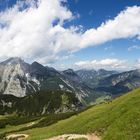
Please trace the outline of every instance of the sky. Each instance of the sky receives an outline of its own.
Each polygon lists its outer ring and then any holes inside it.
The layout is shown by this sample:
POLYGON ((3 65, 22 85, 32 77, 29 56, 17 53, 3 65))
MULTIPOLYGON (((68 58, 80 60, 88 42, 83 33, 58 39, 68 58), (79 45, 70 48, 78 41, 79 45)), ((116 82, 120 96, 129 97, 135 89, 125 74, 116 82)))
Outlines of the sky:
POLYGON ((0 62, 10 57, 20 57, 30 63, 37 61, 42 64, 50 66, 60 70, 69 68, 78 69, 98 69, 102 68, 112 70, 127 70, 140 68, 140 0, 0 0, 0 62))

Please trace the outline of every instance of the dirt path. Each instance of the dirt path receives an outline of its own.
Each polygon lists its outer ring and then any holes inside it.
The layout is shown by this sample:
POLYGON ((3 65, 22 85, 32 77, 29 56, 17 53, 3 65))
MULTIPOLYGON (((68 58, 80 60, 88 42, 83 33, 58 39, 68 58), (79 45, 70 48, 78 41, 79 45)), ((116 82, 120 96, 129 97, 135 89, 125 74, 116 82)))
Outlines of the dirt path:
POLYGON ((86 135, 89 137, 86 139, 91 140, 101 140, 101 138, 100 138, 96 135, 93 133, 94 134, 90 134, 86 135))
POLYGON ((45 140, 71 140, 80 138, 84 138, 88 140, 101 140, 98 136, 93 133, 93 134, 82 135, 78 134, 66 134, 54 137, 47 139, 45 140))
POLYGON ((19 140, 25 140, 29 137, 28 136, 27 134, 11 134, 10 136, 9 134, 6 138, 6 140, 14 139, 19 140))
MULTIPOLYGON (((75 140, 73 139, 77 140, 76 139, 84 138, 88 140, 101 140, 98 136, 93 133, 94 134, 81 135, 83 134, 66 134, 54 137, 47 139, 44 140, 75 140)), ((8 140, 12 139, 21 140, 25 140, 29 137, 28 136, 27 134, 13 134, 9 135, 5 138, 8 140)))

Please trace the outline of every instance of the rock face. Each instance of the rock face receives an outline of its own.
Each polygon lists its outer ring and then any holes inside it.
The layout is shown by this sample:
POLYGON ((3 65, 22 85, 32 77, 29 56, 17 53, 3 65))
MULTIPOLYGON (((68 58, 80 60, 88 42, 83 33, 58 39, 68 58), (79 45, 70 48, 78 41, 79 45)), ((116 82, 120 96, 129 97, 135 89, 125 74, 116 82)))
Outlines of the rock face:
POLYGON ((67 83, 72 89, 72 91, 76 93, 76 95, 81 102, 82 100, 83 99, 89 97, 91 93, 92 94, 93 93, 93 89, 92 89, 86 85, 84 81, 82 80, 78 74, 71 69, 70 69, 63 71, 62 74, 63 75, 65 80, 67 83))
POLYGON ((1 63, 0 64, 0 94, 8 94, 13 95, 17 97, 23 97, 30 94, 35 93, 39 91, 59 91, 57 90, 71 92, 75 93, 79 100, 81 100, 91 92, 92 92, 90 88, 83 83, 78 75, 72 70, 68 70, 61 72, 59 72, 53 68, 43 66, 37 62, 33 62, 32 64, 29 64, 25 62, 21 59, 16 57, 17 58, 11 58, 1 63))
MULTIPOLYGON (((41 115, 49 113, 68 112, 68 111, 77 110, 83 107, 81 100, 86 96, 88 96, 85 89, 83 89, 82 85, 84 84, 79 81, 77 81, 78 77, 75 73, 73 76, 69 73, 63 72, 59 72, 53 68, 45 67, 37 62, 33 62, 32 64, 29 64, 23 61, 22 59, 18 58, 11 58, 1 63, 0 64, 0 114, 4 114, 7 113, 7 114, 15 112, 18 114, 23 115, 41 115), (76 82, 77 86, 74 86, 76 82)), ((87 89, 88 91, 88 86, 87 89)))
POLYGON ((1 63, 0 64, 0 93, 3 94, 11 94, 15 96, 22 97, 26 95, 27 91, 27 87, 31 86, 28 83, 27 85, 27 80, 26 75, 29 70, 29 65, 19 58, 11 58, 1 63))

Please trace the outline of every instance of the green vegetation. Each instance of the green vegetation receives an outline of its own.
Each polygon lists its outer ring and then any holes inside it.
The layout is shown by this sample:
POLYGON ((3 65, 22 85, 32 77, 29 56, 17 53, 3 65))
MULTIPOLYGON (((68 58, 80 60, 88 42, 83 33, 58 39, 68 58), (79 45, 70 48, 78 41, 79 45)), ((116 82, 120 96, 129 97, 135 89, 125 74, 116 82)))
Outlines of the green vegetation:
POLYGON ((25 116, 21 117, 14 115, 7 116, 9 115, 5 116, 4 116, 0 118, 0 128, 5 128, 7 124, 8 125, 18 125, 30 122, 34 121, 42 117, 23 117, 25 116))
POLYGON ((8 104, 9 102, 13 102, 11 106, 6 105, 4 106, 0 104, 0 114, 10 114, 14 113, 19 115, 20 116, 38 116, 46 114, 62 112, 74 111, 81 106, 80 102, 78 100, 75 95, 75 93, 61 91, 57 90, 59 91, 50 91, 44 92, 46 91, 40 91, 34 94, 29 95, 22 98, 17 98, 11 95, 1 95, 0 98, 0 103, 1 101, 1 100, 8 104))
MULTIPOLYGON (((102 137, 103 140, 139 140, 140 138, 140 132, 139 134, 140 126, 140 88, 139 88, 112 101, 108 102, 95 106, 92 107, 80 113, 76 114, 69 118, 64 120, 61 120, 57 122, 56 121, 52 124, 48 126, 44 126, 44 128, 41 124, 40 127, 36 126, 36 128, 30 129, 28 129, 24 131, 19 131, 18 133, 24 133, 29 135, 28 140, 41 140, 46 138, 55 136, 63 134, 69 134, 73 133, 80 134, 94 133, 95 132, 102 137)), ((45 120, 43 124, 48 124, 45 120)))
POLYGON ((103 96, 102 96, 96 99, 96 102, 93 104, 98 104, 111 101, 111 96, 109 95, 105 95, 103 96))
POLYGON ((101 135, 104 140, 139 140, 140 138, 140 132, 139 134, 140 126, 140 107, 139 109, 140 103, 140 89, 137 89, 109 103, 98 105, 87 110, 77 115, 75 115, 68 119, 59 122, 50 126, 42 128, 37 128, 23 132, 21 133, 26 133, 30 135, 29 139, 32 140, 36 140, 66 133, 82 133, 80 134, 94 132, 96 131, 99 135, 101 135))
POLYGON ((49 126, 50 125, 56 123, 61 120, 71 117, 71 116, 80 113, 78 112, 69 112, 67 113, 53 114, 45 115, 37 117, 35 116, 30 117, 32 116, 26 117, 28 116, 22 116, 20 117, 15 115, 3 116, 0 117, 0 138, 4 136, 6 135, 4 134, 20 131, 27 130, 33 128, 49 126))

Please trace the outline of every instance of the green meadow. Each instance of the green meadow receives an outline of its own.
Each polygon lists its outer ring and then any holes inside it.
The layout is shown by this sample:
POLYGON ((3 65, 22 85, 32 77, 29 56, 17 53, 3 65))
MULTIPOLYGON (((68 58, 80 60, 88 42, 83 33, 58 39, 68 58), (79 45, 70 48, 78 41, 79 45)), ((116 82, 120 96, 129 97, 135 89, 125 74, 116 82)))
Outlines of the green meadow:
POLYGON ((10 133, 18 133, 27 134, 29 135, 28 140, 40 140, 51 137, 63 134, 80 134, 95 133, 104 140, 140 140, 140 88, 135 90, 134 90, 112 101, 93 106, 83 111, 74 113, 74 112, 63 114, 58 114, 54 115, 54 114, 42 117, 34 118, 29 118, 24 120, 23 118, 19 118, 20 121, 21 119, 21 123, 14 125, 14 123, 9 124, 8 122, 10 118, 5 118, 2 116, 0 116, 0 123, 2 126, 2 122, 6 122, 4 127, 0 129, 0 131, 1 137, 10 133), (30 126, 27 125, 31 123, 34 122, 34 124, 30 126))

